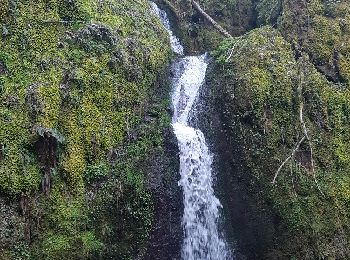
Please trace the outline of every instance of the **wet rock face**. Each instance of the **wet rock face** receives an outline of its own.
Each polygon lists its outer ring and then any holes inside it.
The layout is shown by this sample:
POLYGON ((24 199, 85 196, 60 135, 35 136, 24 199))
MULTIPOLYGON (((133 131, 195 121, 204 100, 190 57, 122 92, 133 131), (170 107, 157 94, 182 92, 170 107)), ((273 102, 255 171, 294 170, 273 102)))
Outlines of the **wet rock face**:
POLYGON ((6 65, 5 67, 5 63, 4 65, 1 61, 0 64, 0 76, 6 74, 7 70, 6 65))
POLYGON ((191 122, 202 130, 207 138, 210 148, 213 153, 213 167, 216 178, 215 190, 223 206, 223 217, 222 230, 234 252, 235 259, 239 260, 254 259, 262 259, 273 243, 274 238, 278 233, 278 217, 273 212, 270 207, 259 194, 259 189, 258 185, 254 184, 254 179, 250 176, 245 175, 241 167, 242 163, 235 139, 230 133, 226 122, 221 113, 221 107, 224 102, 218 94, 212 81, 215 76, 215 69, 213 63, 210 63, 208 70, 208 75, 206 84, 200 92, 199 103, 195 111, 199 114, 200 121, 191 122))
POLYGON ((170 127, 165 134, 165 154, 161 157, 159 156, 150 161, 150 167, 148 179, 148 187, 151 191, 154 203, 154 210, 153 227, 151 231, 145 258, 150 260, 155 259, 181 259, 181 248, 183 239, 183 233, 181 221, 183 212, 182 193, 178 184, 179 176, 178 148, 176 139, 170 127))
POLYGON ((0 250, 0 259, 11 259, 12 256, 6 253, 7 251, 12 249, 17 246, 20 251, 21 246, 25 246, 25 221, 24 217, 19 214, 18 209, 19 205, 17 204, 2 198, 0 198, 0 245, 1 243, 0 250))
MULTIPOLYGON (((183 239, 182 218, 183 213, 182 192, 178 182, 180 178, 179 169, 179 162, 178 158, 179 150, 176 138, 169 122, 162 133, 164 141, 160 150, 155 149, 148 154, 146 161, 139 166, 145 174, 145 183, 146 189, 150 192, 153 206, 152 224, 145 247, 145 252, 143 259, 147 260, 160 259, 181 259, 181 248, 183 239)), ((167 68, 159 74, 154 86, 154 90, 157 94, 153 96, 157 99, 169 98, 170 88, 169 80, 170 69, 167 68)), ((159 102, 152 102, 144 119, 148 124, 156 123, 162 115, 160 111, 162 107, 159 102)), ((168 106, 166 112, 170 117, 171 110, 168 106)))

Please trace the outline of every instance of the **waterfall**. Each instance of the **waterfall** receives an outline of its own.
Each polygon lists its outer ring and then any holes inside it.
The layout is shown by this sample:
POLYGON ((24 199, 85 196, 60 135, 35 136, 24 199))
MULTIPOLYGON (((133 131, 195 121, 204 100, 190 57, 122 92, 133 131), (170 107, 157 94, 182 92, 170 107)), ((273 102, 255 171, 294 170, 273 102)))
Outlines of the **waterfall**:
POLYGON ((179 55, 183 55, 183 47, 180 43, 177 37, 175 36, 174 35, 170 27, 170 23, 167 17, 167 16, 166 12, 158 8, 158 7, 154 2, 150 2, 151 6, 153 12, 160 20, 162 24, 168 33, 169 35, 171 49, 177 54, 179 55))
MULTIPOLYGON (((182 258, 186 260, 213 260, 230 259, 230 253, 218 229, 219 209, 221 205, 219 201, 214 194, 212 172, 212 156, 209 150, 203 133, 198 129, 191 127, 190 120, 190 114, 197 99, 199 90, 203 84, 207 67, 206 55, 190 56, 179 58, 174 62, 173 67, 174 75, 172 79, 173 90, 172 97, 172 103, 174 112, 172 120, 172 125, 177 138, 180 152, 180 172, 181 178, 178 184, 182 187, 184 196, 184 212, 183 217, 184 239, 182 250, 182 258)), ((178 40, 172 33, 166 13, 158 8, 156 4, 152 3, 152 10, 157 15, 167 31, 168 31, 172 50, 179 55, 183 55, 183 48, 178 40)))

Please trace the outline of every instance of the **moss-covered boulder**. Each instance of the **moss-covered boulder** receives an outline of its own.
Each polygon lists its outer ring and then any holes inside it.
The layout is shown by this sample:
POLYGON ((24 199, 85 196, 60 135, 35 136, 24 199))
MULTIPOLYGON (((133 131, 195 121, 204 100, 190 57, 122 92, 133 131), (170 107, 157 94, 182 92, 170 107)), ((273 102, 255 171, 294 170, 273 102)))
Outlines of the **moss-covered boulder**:
POLYGON ((288 42, 293 43, 293 47, 307 52, 318 70, 325 75, 330 81, 349 84, 349 26, 350 4, 346 1, 334 1, 310 0, 306 1, 274 0, 266 0, 258 2, 256 10, 258 15, 258 23, 263 24, 270 24, 276 26, 288 42))
POLYGON ((276 29, 267 26, 252 31, 244 36, 225 41, 217 51, 213 52, 214 59, 207 81, 215 99, 216 109, 220 115, 227 138, 227 147, 232 155, 233 170, 225 182, 235 178, 240 180, 240 185, 245 186, 257 200, 258 208, 273 210, 275 217, 271 227, 273 234, 272 240, 257 252, 250 252, 250 256, 259 259, 346 259, 350 257, 350 232, 349 211, 350 163, 348 153, 349 146, 350 108, 349 89, 330 82, 313 66, 313 60, 306 52, 294 51, 292 44, 288 43, 276 29))

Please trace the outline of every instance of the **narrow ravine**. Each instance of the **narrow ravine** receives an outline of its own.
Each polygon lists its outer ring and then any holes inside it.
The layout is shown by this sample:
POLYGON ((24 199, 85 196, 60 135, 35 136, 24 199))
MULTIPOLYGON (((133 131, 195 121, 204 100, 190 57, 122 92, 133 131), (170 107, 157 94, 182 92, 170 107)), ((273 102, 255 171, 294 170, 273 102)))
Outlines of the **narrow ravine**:
MULTIPOLYGON (((227 246, 218 228, 220 201, 214 196, 212 169, 212 156, 209 150, 203 133, 198 129, 192 127, 190 121, 190 116, 197 99, 200 89, 203 84, 207 67, 207 63, 206 54, 198 56, 188 56, 178 58, 173 64, 173 74, 172 83, 173 89, 172 96, 173 114, 172 123, 175 134, 177 138, 180 152, 180 171, 181 179, 179 183, 183 190, 183 194, 184 212, 183 217, 184 239, 182 249, 182 258, 186 260, 208 259, 209 260, 230 259, 231 257, 227 246)), ((158 8, 156 4, 152 3, 152 9, 159 18, 162 23, 169 34, 171 46, 172 50, 180 56, 183 56, 183 48, 178 40, 171 31, 169 23, 166 13, 158 8)))

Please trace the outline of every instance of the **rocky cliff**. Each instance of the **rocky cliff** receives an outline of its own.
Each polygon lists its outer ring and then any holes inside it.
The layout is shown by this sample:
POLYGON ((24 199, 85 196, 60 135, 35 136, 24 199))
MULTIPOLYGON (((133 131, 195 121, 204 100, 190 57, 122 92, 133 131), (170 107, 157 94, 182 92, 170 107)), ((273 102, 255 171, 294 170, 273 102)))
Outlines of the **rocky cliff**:
POLYGON ((148 1, 96 1, 92 0, 62 1, 34 1, 0 0, 0 95, 0 195, 0 259, 105 259, 113 257, 118 259, 144 257, 148 250, 161 254, 152 241, 155 232, 162 232, 158 238, 166 239, 166 235, 173 235, 173 241, 162 247, 177 254, 181 235, 179 210, 181 206, 176 181, 176 146, 172 141, 169 127, 167 69, 171 54, 167 35, 157 18, 151 14, 148 1), (170 225, 177 226, 172 233, 161 231, 170 225), (163 218, 164 228, 155 228, 163 218))
POLYGON ((171 13, 190 51, 211 51, 212 60, 198 110, 206 120, 197 122, 210 138, 212 148, 215 152, 215 166, 218 176, 217 190, 224 205, 227 236, 233 238, 238 259, 348 259, 350 254, 349 205, 350 200, 349 193, 350 181, 348 149, 349 143, 349 95, 348 91, 350 64, 350 32, 349 28, 350 8, 348 1, 294 0, 255 0, 217 1, 205 0, 197 1, 209 15, 226 29, 235 38, 225 40, 200 13, 191 7, 191 1, 165 1, 160 1, 171 13))

